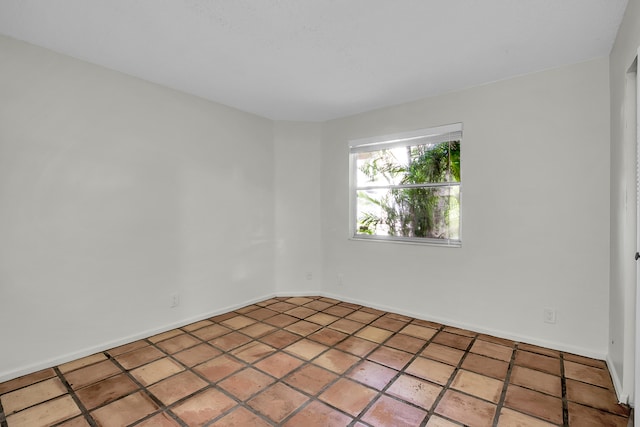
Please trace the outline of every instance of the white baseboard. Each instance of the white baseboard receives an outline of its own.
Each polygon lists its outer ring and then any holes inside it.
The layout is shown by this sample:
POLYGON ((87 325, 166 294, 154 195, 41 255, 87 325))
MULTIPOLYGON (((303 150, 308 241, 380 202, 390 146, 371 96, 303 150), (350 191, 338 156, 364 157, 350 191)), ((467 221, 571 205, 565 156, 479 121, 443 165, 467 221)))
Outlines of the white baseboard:
POLYGON ((480 328, 474 325, 456 321, 452 319, 426 315, 422 313, 417 313, 360 299, 356 299, 323 291, 279 291, 264 295, 260 297, 191 317, 156 328, 143 331, 120 339, 107 342, 13 370, 0 373, 0 383, 31 373, 65 363, 141 339, 145 338, 240 308, 274 297, 290 296, 294 297, 311 296, 321 296, 400 314, 415 318, 439 323, 511 340, 521 342, 606 361, 612 375, 616 392, 620 401, 624 402, 629 397, 619 393, 622 389, 616 372, 606 353, 601 353, 582 348, 506 332, 489 328, 480 328))
POLYGON ((53 367, 100 352, 126 344, 164 332, 221 314, 229 312, 273 297, 275 294, 269 294, 246 301, 242 303, 221 308, 194 316, 156 328, 145 330, 123 338, 103 343, 36 363, 21 367, 17 369, 3 372, 0 373, 0 383, 28 374, 44 369, 53 367))
POLYGON ((622 404, 630 404, 629 399, 629 394, 624 392, 621 379, 619 374, 616 369, 615 365, 610 358, 609 354, 607 354, 605 360, 611 376, 618 401, 622 404))
POLYGON ((383 305, 360 299, 356 299, 332 293, 323 292, 323 296, 339 300, 369 307, 381 310, 400 314, 419 319, 425 320, 489 335, 518 342, 525 343, 570 353, 600 360, 604 360, 606 356, 606 352, 595 352, 589 349, 564 344, 535 338, 524 335, 515 334, 495 329, 478 327, 477 325, 460 322, 453 319, 434 316, 429 316, 422 313, 417 313, 390 306, 383 305))

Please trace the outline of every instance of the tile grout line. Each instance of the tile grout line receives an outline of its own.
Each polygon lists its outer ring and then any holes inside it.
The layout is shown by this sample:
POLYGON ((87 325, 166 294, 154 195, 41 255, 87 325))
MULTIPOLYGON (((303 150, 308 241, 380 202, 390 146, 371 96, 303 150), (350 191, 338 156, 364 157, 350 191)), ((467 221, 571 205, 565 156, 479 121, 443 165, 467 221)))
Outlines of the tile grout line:
POLYGON ((565 375, 564 358, 564 353, 559 351, 560 361, 561 387, 562 398, 563 418, 563 426, 569 426, 568 400, 567 395, 567 384, 565 375))
MULTIPOLYGON (((436 414, 436 409, 446 393, 446 392, 450 390, 450 387, 465 360, 470 353, 470 351, 473 346, 478 339, 478 333, 472 339, 467 346, 465 351, 448 380, 446 384, 442 386, 442 389, 432 404, 431 408, 428 412, 426 419, 423 421, 423 425, 426 425, 431 417, 436 414)), ((443 326, 442 331, 447 327, 443 326)), ((451 420, 447 417, 443 416, 445 418, 451 420)), ((438 416, 441 416, 439 413, 438 416)), ((456 422, 458 421, 452 420, 456 422)))
POLYGON ((496 406, 496 412, 494 416, 493 426, 496 427, 498 426, 499 420, 506 396, 513 368, 515 365, 516 354, 517 354, 519 343, 516 342, 512 349, 512 353, 503 385, 503 388, 501 392, 500 398, 496 406))
MULTIPOLYGON (((56 374, 58 378, 66 388, 68 393, 80 410, 82 415, 91 427, 96 427, 97 423, 90 414, 88 410, 85 406, 80 400, 66 378, 60 370, 58 366, 52 368, 56 374)), ((62 421, 68 421, 69 419, 62 421)))
POLYGON ((6 418, 3 406, 2 407, 2 403, 0 400, 0 427, 8 427, 8 423, 6 420, 6 418))

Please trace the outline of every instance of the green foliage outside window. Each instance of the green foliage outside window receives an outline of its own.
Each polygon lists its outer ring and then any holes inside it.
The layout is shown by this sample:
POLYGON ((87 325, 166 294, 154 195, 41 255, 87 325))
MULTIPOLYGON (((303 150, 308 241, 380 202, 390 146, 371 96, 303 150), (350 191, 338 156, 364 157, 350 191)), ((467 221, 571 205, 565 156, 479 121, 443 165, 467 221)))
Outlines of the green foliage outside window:
POLYGON ((363 235, 383 235, 416 238, 445 239, 459 240, 460 194, 460 141, 448 141, 443 143, 416 145, 362 153, 358 153, 357 162, 359 173, 357 185, 357 233, 363 235))

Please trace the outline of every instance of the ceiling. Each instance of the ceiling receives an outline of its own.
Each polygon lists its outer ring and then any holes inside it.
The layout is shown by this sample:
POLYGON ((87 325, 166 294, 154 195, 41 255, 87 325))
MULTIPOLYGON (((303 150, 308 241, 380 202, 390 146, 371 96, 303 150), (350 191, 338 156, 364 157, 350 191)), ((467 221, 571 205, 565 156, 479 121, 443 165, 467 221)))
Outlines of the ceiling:
POLYGON ((607 56, 610 52, 628 0, 1 0, 0 5, 0 33, 144 79, 275 120, 323 121, 550 68, 607 56))

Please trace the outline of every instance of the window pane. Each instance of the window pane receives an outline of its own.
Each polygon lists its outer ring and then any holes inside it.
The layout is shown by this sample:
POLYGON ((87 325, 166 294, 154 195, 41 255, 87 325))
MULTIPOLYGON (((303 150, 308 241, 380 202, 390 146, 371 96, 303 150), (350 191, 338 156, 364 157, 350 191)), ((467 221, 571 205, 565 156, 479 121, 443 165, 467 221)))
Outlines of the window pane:
POLYGON ((357 187, 409 184, 455 182, 460 182, 460 141, 455 141, 433 144, 427 144, 392 148, 375 151, 356 153, 357 187))
POLYGON ((403 188, 361 190, 357 192, 356 203, 357 226, 355 234, 364 235, 429 238, 438 239, 460 240, 460 188, 456 185, 439 187, 403 188))

